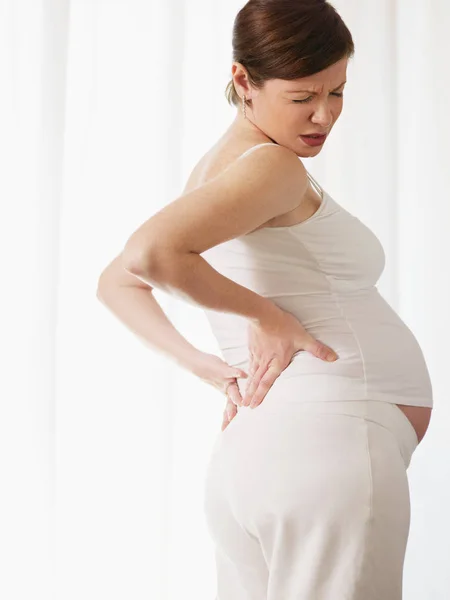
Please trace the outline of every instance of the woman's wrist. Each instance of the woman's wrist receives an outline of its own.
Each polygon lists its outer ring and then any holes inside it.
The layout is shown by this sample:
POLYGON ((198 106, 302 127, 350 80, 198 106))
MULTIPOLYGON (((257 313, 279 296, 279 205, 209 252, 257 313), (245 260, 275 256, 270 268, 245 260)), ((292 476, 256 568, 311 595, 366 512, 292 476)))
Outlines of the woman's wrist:
POLYGON ((262 297, 262 301, 260 305, 258 313, 255 317, 250 319, 253 323, 259 326, 263 327, 267 324, 271 324, 275 321, 280 318, 284 311, 269 299, 262 297))
POLYGON ((195 375, 197 374, 200 363, 204 353, 197 348, 191 345, 186 345, 185 347, 179 348, 174 358, 177 365, 195 375))

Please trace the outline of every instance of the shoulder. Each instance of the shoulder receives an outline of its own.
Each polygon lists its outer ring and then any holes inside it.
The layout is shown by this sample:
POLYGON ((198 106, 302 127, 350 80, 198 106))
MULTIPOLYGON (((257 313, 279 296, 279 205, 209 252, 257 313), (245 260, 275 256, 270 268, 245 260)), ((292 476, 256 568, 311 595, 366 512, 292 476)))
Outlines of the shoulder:
POLYGON ((185 253, 201 254, 212 247, 251 232, 274 218, 291 211, 299 205, 308 185, 306 169, 295 152, 285 147, 272 144, 257 144, 245 150, 215 176, 180 196, 164 207, 144 223, 131 237, 128 243, 129 255, 146 257, 146 264, 160 265, 175 256, 185 253))
MULTIPOLYGON (((302 188, 306 189, 308 182, 306 169, 296 153, 287 147, 272 143, 259 143, 249 147, 235 157, 216 179, 222 182, 226 181, 228 185, 232 184, 248 186, 249 182, 253 182, 255 188, 271 190, 275 192, 288 192, 292 190, 295 194, 295 202, 298 202, 298 191, 302 188)), ((283 200, 289 205, 289 195, 283 200)))
POLYGON ((183 194, 189 193, 195 189, 205 187, 219 188, 224 185, 228 188, 234 186, 243 189, 252 184, 251 193, 257 193, 261 189, 271 189, 280 196, 278 202, 285 203, 283 212, 289 211, 291 200, 289 193, 290 189, 294 193, 292 209, 299 204, 299 192, 306 191, 308 181, 306 169, 297 154, 287 147, 270 142, 261 142, 250 145, 239 143, 220 149, 215 148, 203 156, 193 169, 184 187, 183 194))
POLYGON ((241 153, 220 175, 216 181, 217 188, 224 187, 229 191, 231 195, 239 198, 247 210, 259 212, 260 226, 275 218, 291 211, 297 208, 305 194, 309 184, 306 168, 296 153, 291 149, 281 145, 262 143, 253 145, 241 153))

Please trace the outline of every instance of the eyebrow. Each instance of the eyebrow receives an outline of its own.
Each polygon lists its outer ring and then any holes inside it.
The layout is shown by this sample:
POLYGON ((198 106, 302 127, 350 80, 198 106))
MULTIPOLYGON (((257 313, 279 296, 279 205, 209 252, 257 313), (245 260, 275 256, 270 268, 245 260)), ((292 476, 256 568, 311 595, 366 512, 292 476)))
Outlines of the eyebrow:
MULTIPOLYGON (((297 90, 286 90, 287 93, 294 93, 307 92, 311 94, 317 95, 319 93, 311 90, 295 89, 297 90)), ((348 81, 345 80, 333 90, 331 91, 334 91, 338 89, 348 81)))

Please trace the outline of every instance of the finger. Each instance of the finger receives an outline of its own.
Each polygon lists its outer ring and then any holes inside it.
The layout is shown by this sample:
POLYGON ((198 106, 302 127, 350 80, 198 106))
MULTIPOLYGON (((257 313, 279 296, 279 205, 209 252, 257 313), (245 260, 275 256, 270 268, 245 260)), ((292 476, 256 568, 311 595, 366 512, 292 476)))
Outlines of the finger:
POLYGON ((228 404, 228 402, 222 414, 222 431, 230 421, 227 408, 228 404))
POLYGON ((223 412, 223 416, 222 421, 221 428, 222 432, 226 427, 236 415, 237 413, 237 408, 235 404, 229 400, 228 399, 225 410, 223 412))
POLYGON ((244 396, 243 401, 243 406, 248 406, 253 395, 255 391, 258 387, 261 379, 267 369, 267 365, 260 365, 257 370, 248 382, 244 396))
POLYGON ((253 376, 253 374, 257 371, 258 367, 258 364, 252 361, 249 366, 248 373, 249 371, 249 375, 253 376))
POLYGON ((226 406, 225 411, 227 415, 229 421, 231 421, 237 413, 237 407, 235 403, 230 400, 228 400, 226 406))
POLYGON ((255 385, 255 375, 258 371, 259 367, 259 365, 254 363, 250 365, 248 369, 249 375, 248 381, 246 382, 245 389, 245 393, 241 405, 243 405, 244 399, 247 395, 252 385, 255 385))
POLYGON ((331 362, 337 360, 338 356, 330 347, 322 343, 318 340, 311 336, 307 340, 304 346, 304 349, 320 359, 331 362))
POLYGON ((224 431, 225 427, 226 428, 229 423, 229 419, 227 417, 226 412, 223 417, 221 427, 221 431, 224 431))
POLYGON ((228 385, 227 390, 226 392, 227 396, 231 402, 237 405, 242 406, 242 399, 238 385, 236 381, 234 381, 228 385))
POLYGON ((250 406, 252 408, 256 407, 261 403, 276 380, 279 376, 280 372, 279 368, 274 365, 270 365, 265 373, 261 379, 257 388, 253 394, 251 399, 250 406))

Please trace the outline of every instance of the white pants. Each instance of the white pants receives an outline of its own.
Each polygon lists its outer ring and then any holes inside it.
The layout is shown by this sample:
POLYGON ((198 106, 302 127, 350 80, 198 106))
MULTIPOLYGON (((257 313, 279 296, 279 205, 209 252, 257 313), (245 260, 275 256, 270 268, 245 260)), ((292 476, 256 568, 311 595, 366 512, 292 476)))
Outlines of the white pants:
POLYGON ((264 402, 257 408, 242 407, 224 431, 219 433, 208 465, 205 482, 204 509, 208 528, 214 543, 217 574, 217 600, 401 600, 403 567, 410 524, 409 484, 406 471, 418 442, 417 435, 409 420, 395 404, 369 400, 329 402, 264 402))

